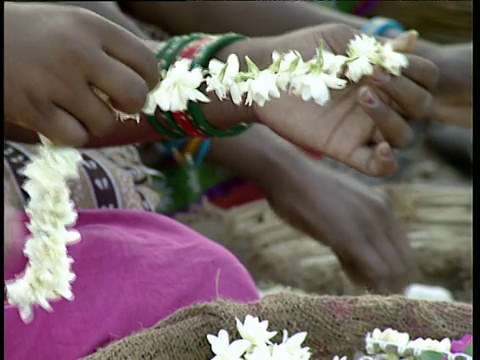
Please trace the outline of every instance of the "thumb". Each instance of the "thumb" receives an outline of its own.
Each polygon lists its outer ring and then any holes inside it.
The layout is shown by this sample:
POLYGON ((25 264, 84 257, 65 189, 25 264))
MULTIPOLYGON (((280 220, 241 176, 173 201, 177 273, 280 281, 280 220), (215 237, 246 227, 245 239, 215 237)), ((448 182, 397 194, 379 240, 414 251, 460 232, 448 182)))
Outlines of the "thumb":
POLYGON ((400 52, 407 53, 412 53, 415 49, 417 40, 419 35, 416 30, 410 30, 404 32, 397 37, 387 42, 392 43, 393 50, 400 52))

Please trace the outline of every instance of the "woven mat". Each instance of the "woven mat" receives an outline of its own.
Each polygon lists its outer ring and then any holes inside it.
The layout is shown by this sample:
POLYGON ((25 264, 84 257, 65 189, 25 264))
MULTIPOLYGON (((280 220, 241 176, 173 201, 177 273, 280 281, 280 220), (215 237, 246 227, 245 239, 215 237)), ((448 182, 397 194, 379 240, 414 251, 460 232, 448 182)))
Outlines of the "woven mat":
MULTIPOLYGON (((277 284, 310 293, 337 295, 356 295, 365 293, 365 289, 355 286, 346 278, 335 255, 325 246, 287 225, 274 214, 266 201, 262 200, 225 211, 207 203, 194 212, 178 215, 177 219, 210 238, 222 244, 235 254, 249 270, 258 283, 277 284)), ((443 286, 452 292, 456 300, 467 302, 472 301, 472 187, 405 185, 389 185, 379 188, 389 197, 397 217, 405 224, 411 244, 416 251, 420 277, 416 282, 434 285, 443 286)))

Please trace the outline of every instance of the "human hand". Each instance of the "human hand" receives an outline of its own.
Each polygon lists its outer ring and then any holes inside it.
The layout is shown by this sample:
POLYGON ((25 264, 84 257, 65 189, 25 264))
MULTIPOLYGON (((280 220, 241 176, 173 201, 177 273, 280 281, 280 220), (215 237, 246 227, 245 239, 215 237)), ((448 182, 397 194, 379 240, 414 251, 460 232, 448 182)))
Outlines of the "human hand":
POLYGON ((4 115, 6 120, 43 134, 56 144, 62 145, 81 146, 92 136, 106 136, 115 124, 115 116, 107 104, 94 92, 95 88, 106 94, 116 108, 127 113, 138 113, 144 105, 148 91, 154 87, 158 80, 158 72, 154 55, 142 41, 124 29, 93 13, 83 9, 67 6, 29 3, 25 4, 5 3, 4 68, 4 105, 4 115))
MULTIPOLYGON (((313 102, 305 102, 298 97, 283 93, 279 99, 273 99, 261 107, 254 105, 255 116, 259 122, 265 124, 281 136, 300 146, 319 151, 369 175, 380 176, 391 174, 396 168, 396 161, 391 147, 400 147, 407 144, 411 136, 411 131, 406 119, 423 119, 430 115, 432 97, 429 91, 434 87, 437 79, 437 68, 429 61, 413 55, 408 55, 410 66, 403 71, 402 76, 387 76, 377 68, 373 76, 365 78, 356 84, 349 84, 344 90, 331 90, 331 102, 321 107, 313 102)), ((257 57, 249 53, 256 63, 266 65, 272 50, 283 52, 295 49, 302 53, 304 59, 311 59, 314 55, 320 39, 323 39, 324 48, 336 54, 344 54, 348 43, 358 32, 352 28, 342 25, 325 25, 292 32, 278 37, 263 39, 263 47, 251 39, 243 48, 254 47, 261 48, 257 57)), ((242 44, 232 44, 227 51, 242 54, 242 44)))
POLYGON ((374 292, 401 292, 411 279, 415 265, 412 249, 405 235, 383 195, 357 182, 343 174, 334 172, 305 157, 287 165, 268 170, 271 176, 262 178, 261 186, 273 210, 289 224, 327 246, 335 253, 345 272, 352 281, 367 287, 374 292))

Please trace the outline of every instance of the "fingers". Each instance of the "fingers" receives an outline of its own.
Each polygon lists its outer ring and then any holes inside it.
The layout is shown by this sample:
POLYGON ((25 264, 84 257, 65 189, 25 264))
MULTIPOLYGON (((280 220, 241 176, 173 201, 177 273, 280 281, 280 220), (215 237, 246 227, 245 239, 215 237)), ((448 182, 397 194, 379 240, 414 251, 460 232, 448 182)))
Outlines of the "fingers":
POLYGON ((389 267, 389 290, 396 292, 402 291, 409 281, 409 274, 413 267, 411 260, 413 256, 408 259, 403 256, 407 254, 408 244, 407 239, 397 232, 390 235, 388 231, 385 231, 386 227, 384 224, 375 224, 381 217, 385 218, 385 213, 383 216, 373 220, 368 224, 368 234, 367 239, 377 253, 389 267), (399 243, 403 241, 403 245, 399 243))
POLYGON ((402 113, 406 115, 409 119, 420 120, 426 119, 431 115, 433 100, 432 94, 410 79, 404 76, 390 76, 377 67, 371 77, 369 77, 369 81, 374 87, 372 89, 379 89, 384 93, 402 109, 402 113))
POLYGON ((87 130, 85 129, 77 119, 60 107, 56 106, 53 106, 42 113, 38 112, 33 115, 36 122, 36 130, 40 133, 45 136, 57 146, 64 146, 81 147, 88 141, 89 137, 87 130), (48 122, 44 120, 48 118, 48 122), (60 132, 59 129, 63 129, 60 132))
POLYGON ((413 30, 409 30, 404 32, 397 37, 391 40, 387 40, 384 42, 388 42, 392 44, 392 49, 398 52, 409 53, 414 52, 416 45, 417 40, 419 35, 417 31, 413 30))
POLYGON ((97 68, 91 70, 91 78, 89 79, 93 85, 107 95, 110 99, 114 107, 124 112, 131 114, 140 112, 145 103, 149 89, 146 82, 133 70, 119 61, 107 56, 99 60, 97 68))
POLYGON ((406 77, 413 81, 422 87, 428 90, 433 90, 436 86, 438 82, 439 74, 439 70, 437 66, 431 61, 412 54, 407 55, 409 62, 409 66, 402 70, 402 76, 406 77))
POLYGON ((389 266, 377 253, 359 229, 351 229, 350 233, 360 237, 356 239, 350 239, 351 236, 347 236, 348 241, 344 241, 345 248, 339 248, 333 249, 342 265, 352 281, 356 282, 376 290, 383 290, 388 288, 391 277, 389 266))
MULTIPOLYGON (((139 38, 133 34, 117 25, 110 23, 109 25, 116 28, 104 32, 113 34, 107 38, 104 44, 104 51, 109 55, 129 67, 138 74, 140 75, 147 85, 149 90, 153 89, 158 84, 159 76, 157 65, 154 54, 146 44, 139 38)), ((103 26, 107 23, 101 22, 103 26)))
POLYGON ((365 146, 356 148, 345 162, 350 166, 370 176, 385 176, 390 175, 396 171, 397 167, 397 162, 392 149, 388 143, 382 142, 372 148, 372 147, 365 146))
POLYGON ((402 116, 401 116, 388 105, 383 102, 370 87, 364 86, 359 91, 358 96, 358 100, 365 113, 371 118, 386 141, 395 147, 402 147, 409 143, 413 135, 413 131, 402 116))
POLYGON ((91 134, 97 137, 102 137, 108 135, 112 129, 116 120, 114 114, 108 105, 95 94, 92 88, 83 83, 79 83, 76 88, 64 92, 64 98, 56 101, 63 109, 69 109, 70 114, 81 122, 87 131, 91 134))

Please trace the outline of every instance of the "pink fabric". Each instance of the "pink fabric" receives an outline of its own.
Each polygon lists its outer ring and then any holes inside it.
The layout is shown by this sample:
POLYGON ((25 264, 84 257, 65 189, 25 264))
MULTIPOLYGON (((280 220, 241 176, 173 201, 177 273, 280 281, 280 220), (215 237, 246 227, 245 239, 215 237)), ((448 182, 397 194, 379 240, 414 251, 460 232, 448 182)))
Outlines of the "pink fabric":
MULTIPOLYGON (((169 218, 148 212, 116 210, 93 210, 80 213, 76 228, 81 232, 82 242, 69 247, 69 252, 76 262, 72 265, 77 277, 73 285, 74 301, 61 300, 52 304, 55 312, 49 313, 40 308, 35 308, 35 319, 29 324, 22 323, 17 309, 5 304, 5 358, 11 360, 62 360, 77 359, 114 340, 151 326, 181 308, 197 302, 212 301, 218 297, 240 302, 256 300, 258 295, 255 285, 247 271, 232 254, 222 247, 169 218)), ((11 279, 24 268, 26 261, 21 252, 22 243, 18 243, 5 263, 5 279, 11 279)))

